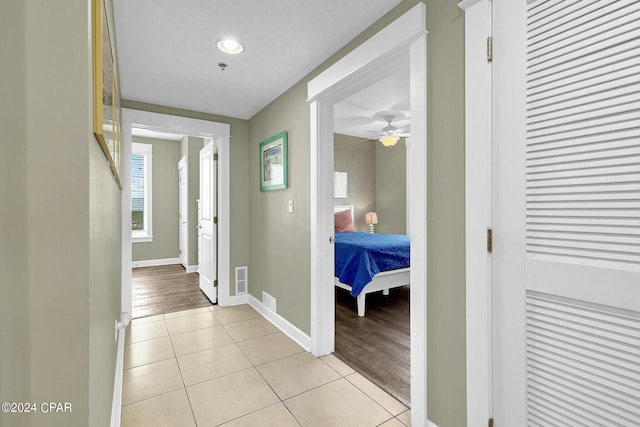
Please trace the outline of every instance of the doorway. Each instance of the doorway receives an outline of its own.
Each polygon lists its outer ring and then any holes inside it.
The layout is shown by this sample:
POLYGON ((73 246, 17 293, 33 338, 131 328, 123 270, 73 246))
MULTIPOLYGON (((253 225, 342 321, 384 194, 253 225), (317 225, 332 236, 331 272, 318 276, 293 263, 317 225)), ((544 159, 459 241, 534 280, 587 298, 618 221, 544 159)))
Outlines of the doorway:
MULTIPOLYGON (((405 138, 410 137, 409 68, 398 67, 393 74, 334 105, 334 168, 338 177, 342 175, 345 185, 334 188, 334 202, 336 211, 346 208, 353 209, 354 231, 373 233, 377 235, 407 235, 408 189, 407 146, 405 138), (378 138, 391 135, 400 138, 394 143, 383 144, 378 138), (367 225, 367 217, 374 218, 369 212, 375 212, 376 224, 367 225)), ((410 288, 407 281, 403 286, 395 287, 388 292, 379 291, 367 294, 365 316, 359 316, 355 308, 357 300, 347 289, 336 288, 335 350, 334 355, 406 405, 410 407, 410 288)))
POLYGON ((131 163, 125 160, 131 158, 132 128, 141 128, 160 132, 178 134, 185 134, 212 139, 218 143, 219 170, 217 211, 219 216, 218 227, 218 243, 220 250, 218 261, 219 268, 218 283, 218 298, 221 305, 227 304, 229 300, 230 288, 230 261, 229 257, 230 235, 229 201, 230 197, 230 176, 229 172, 230 152, 229 142, 230 126, 227 124, 124 108, 123 113, 123 170, 122 233, 122 292, 121 296, 122 316, 122 324, 128 324, 132 317, 132 284, 131 271, 132 263, 131 258, 132 254, 130 222, 131 210, 131 190, 130 185, 131 163))
POLYGON ((308 97, 311 108, 311 287, 312 298, 311 313, 311 350, 314 355, 330 354, 334 349, 335 305, 333 242, 333 129, 333 104, 390 75, 399 63, 408 64, 410 71, 410 98, 412 122, 409 166, 411 186, 409 191, 411 202, 409 217, 411 241, 411 283, 417 285, 411 287, 411 379, 412 423, 423 426, 427 422, 426 403, 426 297, 427 293, 426 258, 427 226, 424 215, 426 211, 427 166, 426 149, 426 31, 425 26, 426 4, 420 3, 310 82, 308 86, 308 97))

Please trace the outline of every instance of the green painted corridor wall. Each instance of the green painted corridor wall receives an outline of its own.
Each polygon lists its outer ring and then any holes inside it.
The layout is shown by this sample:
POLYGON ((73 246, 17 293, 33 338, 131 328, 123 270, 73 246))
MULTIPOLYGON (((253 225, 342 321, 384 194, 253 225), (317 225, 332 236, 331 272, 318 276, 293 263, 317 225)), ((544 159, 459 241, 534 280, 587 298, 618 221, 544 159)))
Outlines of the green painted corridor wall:
POLYGON ((114 320, 120 318, 121 274, 121 193, 92 131, 93 91, 92 86, 91 3, 66 0, 43 2, 32 0, 7 0, 0 3, 0 50, 4 56, 1 90, 4 100, 0 107, 0 126, 2 130, 2 208, 0 286, 0 402, 69 402, 73 412, 54 414, 0 414, 0 423, 3 427, 28 426, 104 426, 110 423, 117 346, 114 340, 114 320))
MULTIPOLYGON (((464 18, 456 3, 446 0, 427 1, 428 59, 427 83, 428 87, 428 125, 429 187, 427 193, 429 212, 425 212, 429 235, 428 280, 428 359, 428 417, 440 427, 466 426, 464 221, 464 18)), ((257 114, 250 121, 250 164, 257 166, 251 169, 250 193, 251 219, 250 293, 260 301, 262 290, 277 298, 278 313, 305 333, 310 333, 310 158, 310 113, 307 98, 307 82, 419 2, 405 0, 394 9, 257 114), (289 133, 289 189, 260 193, 257 172, 259 143, 284 129, 289 133), (295 200, 295 213, 287 213, 287 200, 295 200)))

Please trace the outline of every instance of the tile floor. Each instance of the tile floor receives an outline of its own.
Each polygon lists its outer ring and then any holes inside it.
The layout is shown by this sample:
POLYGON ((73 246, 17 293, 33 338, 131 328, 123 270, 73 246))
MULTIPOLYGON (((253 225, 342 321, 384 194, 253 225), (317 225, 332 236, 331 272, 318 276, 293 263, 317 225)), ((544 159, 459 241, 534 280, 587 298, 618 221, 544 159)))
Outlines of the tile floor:
POLYGON ((175 427, 200 426, 368 426, 401 427, 410 425, 410 411, 402 404, 332 355, 316 358, 295 343, 248 305, 224 308, 214 306, 133 320, 127 331, 124 361, 122 427, 167 426, 175 427))

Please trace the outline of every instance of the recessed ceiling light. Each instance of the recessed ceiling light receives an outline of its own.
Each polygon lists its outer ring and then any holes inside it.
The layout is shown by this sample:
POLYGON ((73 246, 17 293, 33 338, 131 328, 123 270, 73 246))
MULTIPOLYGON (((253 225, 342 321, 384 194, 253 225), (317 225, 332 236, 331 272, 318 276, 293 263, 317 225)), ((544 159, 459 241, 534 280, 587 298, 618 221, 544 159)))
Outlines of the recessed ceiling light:
POLYGON ((217 44, 218 49, 225 53, 234 54, 238 54, 242 52, 244 48, 242 44, 236 40, 230 38, 221 39, 217 44))

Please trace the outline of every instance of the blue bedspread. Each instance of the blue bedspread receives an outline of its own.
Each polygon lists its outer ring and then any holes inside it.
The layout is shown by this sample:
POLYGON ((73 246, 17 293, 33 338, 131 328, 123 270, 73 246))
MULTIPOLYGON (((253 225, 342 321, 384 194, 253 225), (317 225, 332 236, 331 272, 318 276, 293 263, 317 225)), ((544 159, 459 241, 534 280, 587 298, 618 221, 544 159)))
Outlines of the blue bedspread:
POLYGON ((336 232, 335 237, 335 276, 343 283, 351 286, 351 295, 355 297, 359 295, 363 289, 378 272, 410 267, 410 249, 409 236, 403 235, 377 234, 361 232, 336 232))

